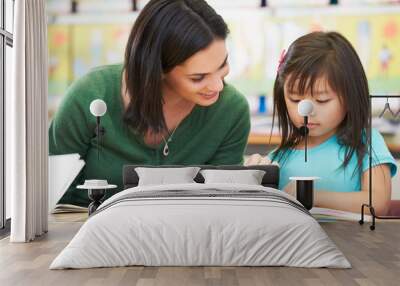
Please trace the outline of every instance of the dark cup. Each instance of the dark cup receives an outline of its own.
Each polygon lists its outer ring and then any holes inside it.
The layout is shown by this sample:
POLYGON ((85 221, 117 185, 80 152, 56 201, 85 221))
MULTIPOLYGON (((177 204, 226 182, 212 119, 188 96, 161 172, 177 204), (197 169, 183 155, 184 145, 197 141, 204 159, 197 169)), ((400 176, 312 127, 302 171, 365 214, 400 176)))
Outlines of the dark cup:
POLYGON ((313 202, 314 198, 313 194, 314 190, 313 189, 313 185, 314 181, 312 180, 296 180, 296 197, 299 202, 301 202, 306 209, 309 210, 313 207, 313 202))

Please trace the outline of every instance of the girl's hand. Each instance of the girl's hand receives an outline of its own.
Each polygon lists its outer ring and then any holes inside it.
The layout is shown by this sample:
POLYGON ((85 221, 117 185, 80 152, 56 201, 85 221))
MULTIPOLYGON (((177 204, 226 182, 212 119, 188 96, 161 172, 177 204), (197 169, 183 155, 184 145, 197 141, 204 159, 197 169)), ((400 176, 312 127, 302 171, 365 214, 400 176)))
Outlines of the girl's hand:
POLYGON ((253 154, 245 158, 244 166, 257 165, 266 165, 271 164, 271 163, 270 159, 266 156, 262 156, 259 154, 253 154))
POLYGON ((296 198, 296 182, 294 181, 292 181, 288 183, 285 188, 284 191, 288 194, 296 198))

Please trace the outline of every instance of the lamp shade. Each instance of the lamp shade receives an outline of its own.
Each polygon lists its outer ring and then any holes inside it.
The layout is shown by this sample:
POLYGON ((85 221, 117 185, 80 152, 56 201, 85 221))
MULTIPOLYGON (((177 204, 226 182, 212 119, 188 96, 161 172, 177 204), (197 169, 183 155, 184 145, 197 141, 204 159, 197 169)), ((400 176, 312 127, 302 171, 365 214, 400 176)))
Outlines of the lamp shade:
POLYGON ((314 106, 311 100, 307 99, 303 99, 305 100, 300 101, 298 105, 298 113, 302 116, 308 116, 313 112, 314 106))
POLYGON ((106 103, 103 100, 99 99, 95 99, 97 100, 93 100, 90 105, 90 111, 94 116, 99 117, 103 116, 106 112, 107 111, 107 107, 106 103))

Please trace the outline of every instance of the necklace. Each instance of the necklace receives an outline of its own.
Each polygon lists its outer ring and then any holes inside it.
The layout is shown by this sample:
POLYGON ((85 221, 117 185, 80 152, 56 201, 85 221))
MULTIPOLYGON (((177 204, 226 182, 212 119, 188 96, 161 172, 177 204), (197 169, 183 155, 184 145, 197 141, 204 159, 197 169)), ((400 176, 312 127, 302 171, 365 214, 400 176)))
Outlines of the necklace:
POLYGON ((162 137, 165 143, 163 150, 163 154, 166 158, 169 154, 169 148, 168 143, 171 142, 174 134, 179 125, 180 124, 178 124, 173 131, 171 135, 170 134, 167 140, 166 140, 163 134, 162 137))

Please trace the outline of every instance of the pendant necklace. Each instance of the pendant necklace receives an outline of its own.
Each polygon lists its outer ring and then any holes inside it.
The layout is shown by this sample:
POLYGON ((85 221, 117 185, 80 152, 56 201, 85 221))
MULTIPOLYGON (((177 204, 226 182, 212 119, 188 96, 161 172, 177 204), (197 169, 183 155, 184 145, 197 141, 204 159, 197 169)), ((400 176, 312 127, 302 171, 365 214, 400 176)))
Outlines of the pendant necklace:
POLYGON ((178 124, 173 131, 171 135, 170 134, 168 138, 167 141, 163 135, 162 136, 162 137, 165 143, 163 150, 163 154, 166 158, 169 154, 169 148, 168 143, 171 142, 174 134, 179 125, 180 124, 178 124))

